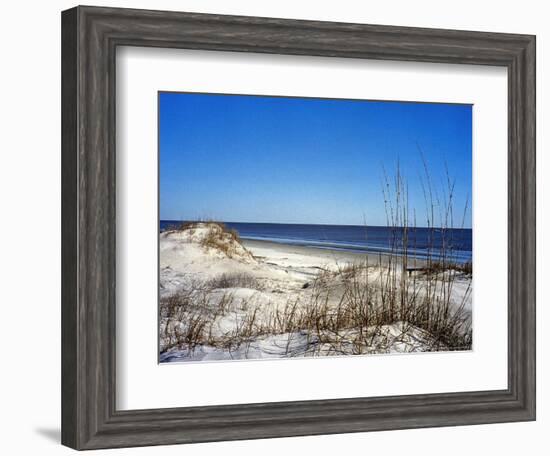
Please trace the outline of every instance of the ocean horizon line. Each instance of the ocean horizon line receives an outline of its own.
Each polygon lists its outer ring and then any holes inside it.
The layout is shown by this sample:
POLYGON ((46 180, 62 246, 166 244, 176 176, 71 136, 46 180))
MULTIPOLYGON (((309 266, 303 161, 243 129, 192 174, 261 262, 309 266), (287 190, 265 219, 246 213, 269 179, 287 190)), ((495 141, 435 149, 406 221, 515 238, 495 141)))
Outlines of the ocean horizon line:
POLYGON ((287 222, 248 222, 232 221, 212 219, 210 220, 195 220, 187 219, 183 220, 175 219, 167 219, 159 218, 159 224, 166 223, 212 223, 235 224, 280 225, 311 226, 343 227, 370 228, 381 228, 385 229, 394 228, 423 229, 448 230, 467 230, 472 231, 472 227, 451 227, 410 225, 406 226, 371 225, 365 224, 341 224, 319 223, 309 223, 287 222))

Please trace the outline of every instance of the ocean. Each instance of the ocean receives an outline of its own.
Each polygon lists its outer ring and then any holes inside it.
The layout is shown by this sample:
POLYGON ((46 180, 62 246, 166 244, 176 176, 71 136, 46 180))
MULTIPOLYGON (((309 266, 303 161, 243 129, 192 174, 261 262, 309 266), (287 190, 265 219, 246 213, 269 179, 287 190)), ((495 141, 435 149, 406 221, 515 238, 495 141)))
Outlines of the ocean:
MULTIPOLYGON (((284 244, 315 247, 320 248, 370 253, 389 253, 393 249, 395 253, 401 254, 405 251, 402 240, 402 228, 393 228, 373 226, 331 225, 301 224, 257 223, 246 223, 224 222, 227 227, 235 229, 242 239, 269 241, 284 244)), ((418 258, 426 258, 430 256, 434 259, 440 259, 440 252, 446 251, 447 259, 461 263, 472 261, 472 230, 468 229, 408 228, 408 234, 407 251, 409 256, 414 256, 418 258)), ((183 222, 168 220, 160 220, 160 231, 172 228, 183 222)))

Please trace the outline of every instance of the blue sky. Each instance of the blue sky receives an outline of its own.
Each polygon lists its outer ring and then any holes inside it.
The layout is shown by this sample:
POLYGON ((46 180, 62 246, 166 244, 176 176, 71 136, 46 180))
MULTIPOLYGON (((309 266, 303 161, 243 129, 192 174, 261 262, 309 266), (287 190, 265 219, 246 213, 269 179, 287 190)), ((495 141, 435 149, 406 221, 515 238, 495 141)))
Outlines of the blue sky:
MULTIPOLYGON (((309 223, 321 224, 386 225, 386 220, 382 191, 383 167, 392 176, 398 162, 407 181, 409 193, 409 208, 416 210, 418 226, 425 226, 425 202, 420 181, 424 173, 420 149, 428 166, 434 188, 441 193, 446 183, 445 165, 455 182, 455 226, 461 224, 466 200, 472 194, 472 109, 470 105, 389 102, 177 93, 161 92, 159 96, 159 134, 160 220, 212 219, 233 222, 309 223)), ((468 207, 464 227, 471 227, 471 212, 468 207)))

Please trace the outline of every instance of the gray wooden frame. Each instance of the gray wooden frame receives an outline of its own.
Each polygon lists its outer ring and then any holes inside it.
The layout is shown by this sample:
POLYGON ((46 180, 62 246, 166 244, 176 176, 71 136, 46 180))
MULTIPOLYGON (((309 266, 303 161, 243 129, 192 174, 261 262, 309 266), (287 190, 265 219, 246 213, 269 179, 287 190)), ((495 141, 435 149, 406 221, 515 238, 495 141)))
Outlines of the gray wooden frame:
POLYGON ((77 449, 87 449, 259 438, 535 420, 535 36, 321 22, 90 7, 78 7, 62 12, 62 443, 77 449), (508 388, 504 390, 294 402, 121 411, 115 405, 115 48, 122 45, 398 60, 505 66, 508 70, 509 104, 508 189, 508 297, 508 388))

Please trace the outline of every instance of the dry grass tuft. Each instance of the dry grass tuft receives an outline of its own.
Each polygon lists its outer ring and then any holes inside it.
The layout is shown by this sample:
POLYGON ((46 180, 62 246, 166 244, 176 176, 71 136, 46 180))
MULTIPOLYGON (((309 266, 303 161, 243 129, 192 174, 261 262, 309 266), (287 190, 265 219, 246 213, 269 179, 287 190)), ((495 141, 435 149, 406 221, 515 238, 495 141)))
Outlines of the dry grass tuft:
POLYGON ((261 290, 264 288, 256 278, 250 274, 244 273, 224 273, 211 279, 206 282, 206 287, 213 289, 244 288, 257 290, 261 290))

